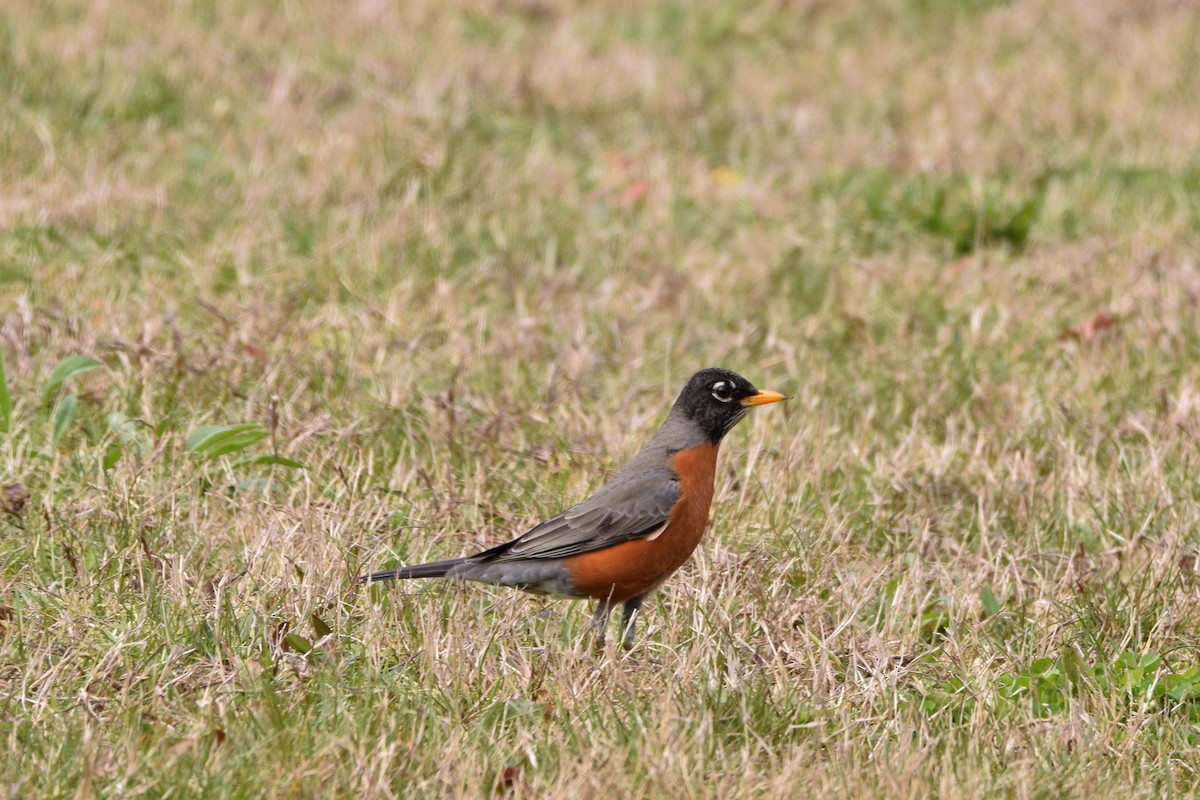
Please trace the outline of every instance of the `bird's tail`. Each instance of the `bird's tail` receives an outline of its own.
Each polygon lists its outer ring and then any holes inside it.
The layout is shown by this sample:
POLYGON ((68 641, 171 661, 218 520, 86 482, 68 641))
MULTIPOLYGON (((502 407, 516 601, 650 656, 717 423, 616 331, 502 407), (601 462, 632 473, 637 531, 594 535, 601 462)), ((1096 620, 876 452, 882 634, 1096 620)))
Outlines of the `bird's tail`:
POLYGON ((428 563, 377 572, 361 576, 356 580, 356 584, 373 583, 396 579, 414 579, 446 576, 450 569, 465 562, 466 558, 448 560, 428 563))

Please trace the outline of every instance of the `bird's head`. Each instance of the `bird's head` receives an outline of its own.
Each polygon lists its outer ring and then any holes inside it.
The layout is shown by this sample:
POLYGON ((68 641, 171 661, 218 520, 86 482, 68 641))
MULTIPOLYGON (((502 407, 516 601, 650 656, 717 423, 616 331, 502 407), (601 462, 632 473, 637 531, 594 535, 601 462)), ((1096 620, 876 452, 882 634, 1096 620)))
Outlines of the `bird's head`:
POLYGON ((786 400, 786 396, 776 391, 759 390, 745 378, 729 370, 718 368, 706 368, 694 374, 683 389, 675 403, 672 412, 694 422, 715 445, 749 412, 751 407, 786 400))

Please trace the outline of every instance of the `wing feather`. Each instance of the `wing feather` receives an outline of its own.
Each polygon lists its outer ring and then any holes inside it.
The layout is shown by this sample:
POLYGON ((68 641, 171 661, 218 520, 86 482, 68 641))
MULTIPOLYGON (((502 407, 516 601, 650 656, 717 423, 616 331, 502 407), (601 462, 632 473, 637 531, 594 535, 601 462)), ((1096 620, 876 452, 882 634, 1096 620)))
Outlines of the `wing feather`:
POLYGON ((561 558, 656 534, 667 523, 670 513, 682 495, 678 481, 672 473, 657 473, 620 476, 587 500, 538 525, 513 541, 487 552, 488 560, 501 561, 536 558, 541 559, 561 558))

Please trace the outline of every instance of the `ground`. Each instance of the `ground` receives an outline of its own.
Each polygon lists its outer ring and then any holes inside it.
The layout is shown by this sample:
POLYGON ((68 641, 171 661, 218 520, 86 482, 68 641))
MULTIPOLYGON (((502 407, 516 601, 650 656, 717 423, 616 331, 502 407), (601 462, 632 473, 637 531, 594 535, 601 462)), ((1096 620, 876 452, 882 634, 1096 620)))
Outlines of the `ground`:
POLYGON ((0 788, 3 796, 706 797, 1155 797, 1200 792, 1200 490, 1200 10, 1172 0, 866 0, 854 3, 506 0, 304 3, 16 1, 0 6, 0 478, 0 788), (753 413, 724 443, 709 531, 696 556, 650 603, 634 651, 592 653, 583 605, 437 581, 356 590, 355 574, 496 545, 590 493, 649 437, 689 374, 721 364, 794 399, 753 413))

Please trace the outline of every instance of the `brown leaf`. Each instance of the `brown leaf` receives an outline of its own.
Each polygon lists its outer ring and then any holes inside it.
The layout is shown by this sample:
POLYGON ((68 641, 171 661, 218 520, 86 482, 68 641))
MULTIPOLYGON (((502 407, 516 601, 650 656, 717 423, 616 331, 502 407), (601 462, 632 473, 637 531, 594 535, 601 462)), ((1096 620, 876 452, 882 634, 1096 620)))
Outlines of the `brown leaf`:
POLYGON ((499 780, 499 785, 504 788, 511 788, 517 781, 520 777, 520 769, 515 766, 509 766, 502 771, 499 780))
POLYGON ((531 20, 540 21, 557 19, 562 11, 552 3, 539 0, 514 0, 504 4, 509 9, 531 20))
POLYGON ((614 151, 610 151, 604 155, 610 169, 615 173, 619 175, 626 175, 633 167, 633 160, 628 156, 622 153, 614 151))
POLYGON ((23 482, 13 482, 0 487, 0 508, 6 513, 14 517, 20 517, 30 496, 30 489, 23 482))
POLYGON ((644 179, 636 179, 627 184, 623 190, 619 193, 616 199, 617 204, 624 207, 631 207, 641 203, 646 197, 650 191, 651 185, 649 181, 644 179))
POLYGON ((167 753, 175 758, 179 758, 187 755, 195 749, 195 739, 184 739, 177 742, 166 749, 167 753))
POLYGON ((1072 339, 1087 342, 1092 341, 1104 331, 1113 327, 1119 322, 1119 318, 1109 312, 1101 311, 1092 317, 1065 330, 1060 336, 1060 340, 1072 339))
POLYGON ((290 629, 290 621, 284 620, 274 626, 269 635, 269 641, 272 646, 286 652, 286 647, 285 638, 290 629))

